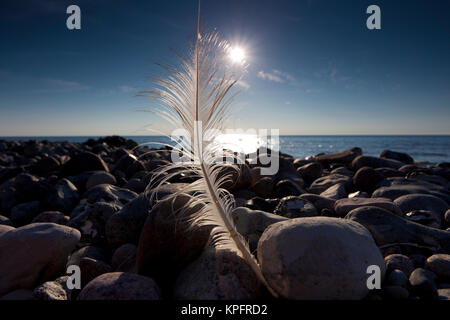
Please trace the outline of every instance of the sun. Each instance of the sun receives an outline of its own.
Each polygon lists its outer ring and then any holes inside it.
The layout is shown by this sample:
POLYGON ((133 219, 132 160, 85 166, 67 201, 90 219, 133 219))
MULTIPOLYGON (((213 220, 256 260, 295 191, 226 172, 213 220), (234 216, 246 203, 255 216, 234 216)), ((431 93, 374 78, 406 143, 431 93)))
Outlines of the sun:
POLYGON ((244 62, 245 57, 245 53, 243 49, 239 47, 235 47, 230 49, 230 54, 229 52, 230 58, 231 60, 236 63, 240 63, 244 62))

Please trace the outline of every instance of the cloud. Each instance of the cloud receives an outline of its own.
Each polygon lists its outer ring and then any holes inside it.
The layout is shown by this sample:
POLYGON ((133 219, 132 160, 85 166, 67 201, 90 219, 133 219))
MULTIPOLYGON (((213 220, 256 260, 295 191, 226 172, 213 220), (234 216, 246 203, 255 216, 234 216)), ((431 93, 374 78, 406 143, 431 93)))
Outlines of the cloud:
POLYGON ((237 83, 237 85, 245 89, 246 90, 248 90, 250 88, 250 84, 242 80, 239 80, 237 83))
POLYGON ((37 93, 51 93, 70 92, 90 89, 91 87, 87 86, 75 81, 70 81, 61 79, 47 78, 42 79, 32 79, 38 82, 44 87, 40 89, 35 89, 30 92, 37 93))
POLYGON ((286 83, 290 85, 299 86, 300 84, 293 76, 286 72, 281 71, 273 68, 272 72, 259 71, 257 76, 262 79, 279 83, 286 83))
POLYGON ((282 83, 285 81, 278 76, 272 73, 266 73, 262 70, 258 72, 257 76, 262 79, 265 80, 273 81, 274 82, 282 83))
POLYGON ((120 86, 119 85, 119 89, 123 92, 128 93, 132 92, 136 92, 137 90, 136 88, 124 85, 120 86))

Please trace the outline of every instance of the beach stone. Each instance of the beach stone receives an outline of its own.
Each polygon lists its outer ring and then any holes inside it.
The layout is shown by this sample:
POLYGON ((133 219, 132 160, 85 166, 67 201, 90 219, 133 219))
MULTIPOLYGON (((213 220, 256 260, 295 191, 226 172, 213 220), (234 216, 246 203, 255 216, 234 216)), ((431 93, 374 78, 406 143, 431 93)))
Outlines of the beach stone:
POLYGON ((405 275, 409 277, 411 273, 414 269, 414 266, 412 262, 407 256, 400 254, 390 254, 384 258, 387 272, 390 272, 396 269, 401 270, 405 275))
POLYGON ((128 243, 138 244, 138 243, 142 228, 152 207, 150 199, 144 194, 142 194, 128 203, 119 211, 111 216, 107 221, 105 228, 106 237, 109 244, 113 247, 117 247, 123 244, 128 243))
POLYGON ((273 192, 274 184, 273 179, 270 177, 261 177, 260 179, 251 186, 251 190, 254 191, 257 196, 264 198, 270 197, 271 196, 273 192))
POLYGON ((384 158, 396 160, 406 164, 413 164, 414 162, 413 158, 409 155, 405 153, 392 151, 390 150, 383 150, 380 155, 380 158, 384 158))
POLYGON ((450 198, 448 190, 440 186, 435 185, 427 182, 410 179, 398 178, 388 178, 381 183, 386 182, 388 183, 382 186, 380 182, 379 187, 373 192, 372 197, 384 197, 389 198, 393 200, 404 195, 411 194, 428 194, 433 195, 443 200, 447 203, 450 203, 450 198))
POLYGON ((388 277, 387 275, 386 282, 387 284, 393 286, 399 286, 404 288, 408 288, 409 282, 408 276, 401 270, 399 269, 394 269, 390 271, 387 271, 388 277))
POLYGON ((346 199, 340 199, 335 202, 334 206, 334 210, 339 217, 343 217, 352 210, 360 207, 369 206, 377 207, 385 209, 397 215, 401 216, 402 212, 398 206, 393 203, 390 199, 384 198, 348 198, 346 199))
POLYGON ((404 177, 404 173, 403 173, 396 169, 384 167, 379 167, 381 168, 375 168, 374 170, 378 173, 382 175, 386 178, 395 177, 404 177))
POLYGON ((112 266, 115 271, 128 272, 135 273, 136 269, 137 246, 130 243, 128 243, 121 246, 115 250, 112 259, 112 266))
POLYGON ((347 191, 346 184, 342 183, 338 183, 328 188, 320 194, 323 197, 333 199, 339 199, 346 198, 348 194, 347 191))
POLYGON ((447 288, 443 289, 438 289, 437 291, 438 295, 438 299, 440 300, 444 300, 449 301, 450 299, 450 288, 447 288))
MULTIPOLYGON (((188 223, 184 222, 180 219, 187 219, 198 212, 204 206, 199 203, 192 205, 193 198, 186 194, 180 194, 175 197, 164 200, 155 205, 149 213, 141 232, 137 251, 136 268, 136 272, 141 275, 150 276, 160 283, 173 282, 175 273, 176 275, 185 267, 199 256, 209 239, 212 226, 203 226, 193 227, 188 223)), ((162 288, 167 287, 162 284, 162 288)))
POLYGON ((79 265, 81 274, 81 283, 82 287, 83 287, 92 280, 101 275, 107 273, 112 272, 112 267, 106 263, 102 261, 87 257, 84 257, 80 259, 79 265))
POLYGON ((19 204, 19 200, 17 198, 17 194, 14 188, 10 187, 9 187, 0 191, 0 210, 6 214, 10 213, 11 209, 16 205, 19 204))
POLYGON ((369 292, 367 285, 367 266, 372 265, 378 265, 381 270, 381 275, 384 279, 385 269, 383 258, 369 232, 360 224, 336 218, 322 217, 313 217, 288 220, 271 225, 264 232, 258 244, 258 258, 264 275, 269 284, 274 289, 283 297, 289 299, 330 299, 334 300, 363 299, 369 292))
POLYGON ((351 164, 354 159, 362 154, 362 152, 361 148, 355 147, 353 148, 331 154, 325 154, 312 157, 312 160, 316 161, 326 166, 331 164, 332 163, 336 163, 351 164))
POLYGON ((434 254, 427 259, 425 263, 425 269, 427 269, 431 271, 435 274, 436 274, 439 279, 444 280, 450 280, 450 255, 448 254, 434 254))
POLYGON ((12 208, 10 218, 14 226, 19 227, 25 225, 29 223, 39 214, 40 206, 39 201, 30 201, 32 202, 22 203, 12 208))
POLYGON ((422 268, 416 268, 411 274, 409 278, 412 293, 422 298, 429 299, 433 299, 437 298, 437 289, 435 281, 435 276, 432 272, 422 268))
POLYGON ((156 283, 150 278, 135 274, 120 272, 112 272, 103 274, 89 282, 82 290, 78 296, 77 300, 160 300, 160 291, 156 283))
MULTIPOLYGON (((254 197, 249 200, 247 200, 243 206, 253 210, 259 210, 267 212, 273 212, 278 204, 279 203, 279 199, 264 199, 260 197, 254 197)), ((238 207, 237 203, 235 207, 238 207)))
POLYGON ((143 193, 146 188, 147 184, 139 179, 135 178, 133 178, 129 180, 124 186, 125 189, 128 189, 137 193, 138 194, 143 193))
POLYGON ((9 301, 21 301, 34 300, 34 298, 33 291, 28 289, 19 289, 10 292, 4 296, 0 297, 0 300, 9 301))
POLYGON ((288 218, 309 217, 317 216, 318 212, 312 203, 308 201, 297 196, 290 196, 282 198, 277 206, 274 211, 274 214, 288 218))
POLYGON ((262 286, 255 274, 239 253, 228 248, 217 248, 207 247, 200 257, 185 268, 179 275, 176 280, 174 287, 174 299, 179 300, 244 300, 255 299, 261 296, 262 292, 262 286))
POLYGON ((34 164, 30 167, 30 171, 37 174, 45 174, 59 170, 59 169, 61 165, 60 161, 54 157, 49 155, 42 155, 40 159, 34 164))
POLYGON ((64 271, 68 256, 75 247, 81 236, 78 230, 64 226, 51 223, 34 223, 10 231, 0 236, 0 272, 2 279, 0 283, 0 296, 14 290, 32 288, 36 285, 38 281, 44 281, 53 279, 64 271))
POLYGON ((114 169, 114 173, 116 171, 120 171, 126 174, 127 179, 131 178, 134 174, 140 171, 145 171, 146 169, 142 162, 138 160, 138 158, 134 155, 130 153, 125 153, 119 160, 116 164, 114 169))
POLYGON ((14 230, 16 229, 12 226, 6 225, 0 225, 0 236, 4 234, 9 231, 14 230))
POLYGON ((369 197, 368 193, 361 191, 355 191, 357 192, 350 193, 348 196, 348 198, 369 198, 370 196, 369 197))
POLYGON ((44 283, 35 288, 33 292, 33 296, 35 300, 47 301, 62 300, 68 300, 67 294, 62 285, 54 281, 48 281, 44 283))
POLYGON ((305 200, 311 202, 318 211, 322 211, 323 209, 327 209, 334 212, 334 205, 336 200, 327 198, 319 195, 306 193, 299 196, 300 198, 305 200))
POLYGON ((410 257, 409 258, 413 263, 415 268, 424 267, 425 262, 427 258, 427 257, 422 254, 412 254, 408 256, 410 257))
POLYGON ((32 221, 32 223, 44 222, 60 224, 61 225, 67 225, 68 221, 69 221, 69 217, 58 211, 46 211, 37 215, 32 221))
POLYGON ((100 171, 96 172, 93 172, 89 177, 87 180, 86 185, 86 189, 89 189, 93 187, 101 184, 105 184, 114 185, 117 183, 116 179, 113 175, 108 172, 104 171, 100 171))
POLYGON ((297 196, 304 192, 300 186, 296 183, 288 179, 285 179, 280 181, 275 185, 274 192, 276 197, 281 198, 289 196, 297 196))
POLYGON ((399 161, 384 158, 380 158, 369 156, 358 156, 353 160, 352 164, 352 168, 356 170, 358 170, 363 167, 379 168, 384 167, 398 169, 404 165, 405 164, 399 161))
POLYGON ((354 176, 354 172, 347 167, 345 166, 341 167, 339 167, 335 169, 334 169, 329 173, 332 174, 339 174, 344 175, 349 177, 353 177, 354 176))
POLYGON ((110 172, 106 164, 100 156, 88 151, 83 151, 73 156, 68 162, 63 165, 62 170, 62 175, 67 176, 76 175, 88 171, 103 171, 110 172))
POLYGON ((378 246, 397 244, 410 244, 428 247, 437 250, 437 248, 445 252, 450 252, 450 232, 428 227, 412 222, 406 220, 384 209, 373 207, 361 207, 353 210, 348 213, 344 218, 358 222, 367 228, 371 233, 378 246))
POLYGON ((441 222, 442 220, 440 216, 435 212, 434 211, 422 210, 414 210, 405 214, 404 217, 409 221, 421 224, 427 226, 435 228, 441 228, 442 224, 441 222))
POLYGON ((102 202, 98 202, 93 204, 88 204, 83 211, 78 214, 71 217, 67 225, 80 231, 81 235, 80 243, 83 245, 94 245, 103 246, 107 245, 105 226, 110 217, 119 211, 122 208, 113 203, 102 202))
POLYGON ((407 299, 409 296, 409 291, 404 287, 398 286, 394 286, 391 285, 383 287, 383 291, 385 295, 388 299, 407 299))
POLYGON ((357 189, 371 193, 376 187, 378 183, 384 179, 384 176, 380 173, 369 167, 362 167, 357 171, 353 177, 353 183, 357 189))
POLYGON ((66 265, 67 268, 71 265, 75 265, 79 266, 80 264, 81 259, 85 257, 91 258, 95 260, 99 260, 104 262, 108 262, 108 252, 103 248, 92 246, 85 246, 73 252, 70 257, 66 265))
POLYGON ((425 210, 430 211, 436 213, 439 220, 439 224, 442 224, 445 212, 449 209, 449 205, 444 201, 439 198, 432 195, 420 194, 408 194, 400 197, 394 200, 394 203, 398 205, 403 212, 406 213, 416 210, 425 210))
POLYGON ((130 190, 114 186, 107 184, 102 184, 93 187, 86 191, 83 198, 86 198, 89 203, 104 202, 109 202, 114 203, 117 205, 122 206, 126 204, 134 199, 138 197, 138 194, 130 190))
POLYGON ((253 210, 243 207, 238 207, 233 210, 232 215, 237 231, 248 241, 250 249, 253 253, 257 248, 257 246, 259 239, 266 228, 270 225, 277 222, 288 220, 288 218, 262 211, 257 210, 253 210))
POLYGON ((13 225, 13 224, 11 220, 7 217, 2 215, 0 215, 0 225, 14 226, 13 225))
POLYGON ((51 191, 46 198, 46 205, 49 210, 59 211, 65 213, 69 213, 75 208, 79 201, 80 197, 77 189, 74 184, 67 179, 63 178, 56 183, 53 187, 51 191))
POLYGON ((306 164, 298 168, 297 169, 298 174, 308 183, 310 183, 317 179, 321 176, 323 168, 322 165, 318 162, 313 162, 306 164))
POLYGON ((333 175, 324 176, 315 180, 310 186, 308 189, 309 193, 319 194, 323 192, 330 187, 336 184, 340 183, 347 184, 351 183, 351 178, 347 176, 337 174, 333 174, 333 175))
POLYGON ((413 172, 421 169, 417 166, 412 164, 406 164, 398 169, 398 171, 399 171, 405 175, 410 174, 408 173, 413 172))

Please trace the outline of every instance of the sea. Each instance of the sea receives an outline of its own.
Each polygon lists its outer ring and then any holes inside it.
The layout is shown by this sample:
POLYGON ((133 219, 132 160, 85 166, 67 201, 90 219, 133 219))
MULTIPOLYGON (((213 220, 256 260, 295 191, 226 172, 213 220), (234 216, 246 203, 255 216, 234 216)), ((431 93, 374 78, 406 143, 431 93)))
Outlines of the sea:
MULTIPOLYGON (((279 136, 279 143, 280 151, 298 158, 304 158, 322 153, 331 153, 340 151, 354 147, 361 147, 364 155, 379 156, 382 151, 387 149, 393 151, 404 152, 413 157, 416 162, 426 162, 431 163, 450 162, 450 135, 374 135, 368 136, 356 135, 334 136, 322 135, 299 135, 295 136, 279 136)), ((37 140, 60 141, 83 142, 91 138, 96 139, 100 137, 96 136, 52 136, 50 137, 36 136, 34 137, 0 137, 0 139, 9 140, 37 140)), ((258 148, 260 143, 248 136, 236 136, 231 138, 233 146, 239 145, 239 150, 249 153, 258 148)), ((167 144, 172 144, 169 138, 162 136, 123 136, 126 138, 132 139, 141 144, 147 144, 152 147, 159 147, 158 143, 167 144)))

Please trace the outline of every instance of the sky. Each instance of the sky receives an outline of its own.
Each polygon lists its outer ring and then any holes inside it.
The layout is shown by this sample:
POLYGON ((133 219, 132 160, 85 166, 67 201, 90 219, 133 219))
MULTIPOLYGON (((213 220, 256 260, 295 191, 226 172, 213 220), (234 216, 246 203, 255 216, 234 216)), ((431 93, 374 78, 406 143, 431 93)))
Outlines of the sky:
MULTIPOLYGON (((246 129, 253 128, 278 129, 284 135, 401 134, 450 134, 450 20, 448 16, 450 1, 364 0, 327 1, 323 0, 203 0, 202 5, 202 30, 215 30, 233 46, 240 46, 245 50, 248 72, 239 87, 240 92, 234 102, 236 110, 230 127, 246 129), (381 30, 370 30, 366 27, 367 7, 374 4, 381 8, 381 30)), ((174 1, 98 0, 94 1, 60 0, 3 0, 0 5, 0 136, 55 136, 152 135, 161 128, 161 120, 145 111, 156 107, 154 100, 136 95, 139 91, 152 89, 152 78, 160 73, 156 63, 175 64, 174 52, 185 52, 193 40, 197 15, 197 0, 174 1), (66 8, 73 3, 81 8, 81 30, 69 30, 66 26, 66 8)))

